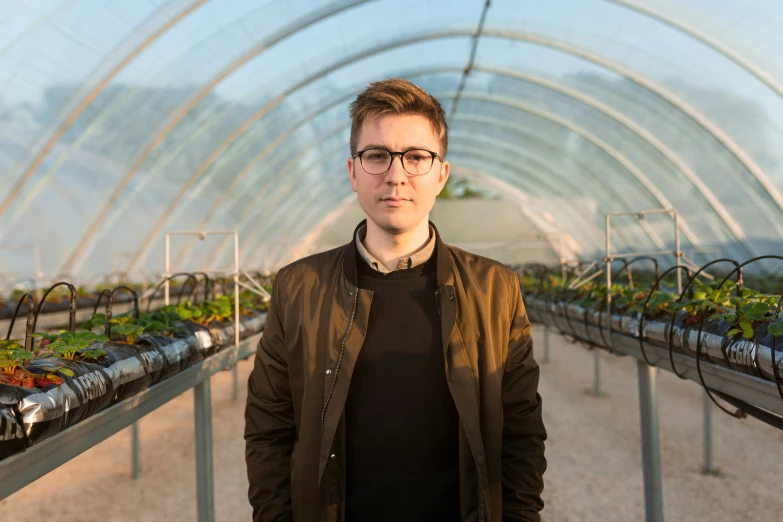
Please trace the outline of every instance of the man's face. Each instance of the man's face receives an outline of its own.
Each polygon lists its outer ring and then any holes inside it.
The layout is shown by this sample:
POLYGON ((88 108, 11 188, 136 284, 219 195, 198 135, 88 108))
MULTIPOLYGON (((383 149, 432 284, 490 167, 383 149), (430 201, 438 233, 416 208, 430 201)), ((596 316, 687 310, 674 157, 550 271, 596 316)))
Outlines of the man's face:
MULTIPOLYGON (((359 203, 367 215, 378 227, 392 234, 400 234, 411 230, 428 218, 437 196, 443 188, 449 175, 449 163, 435 159, 431 169, 427 174, 409 177, 403 168, 400 156, 394 156, 390 169, 385 175, 371 175, 365 171, 358 157, 348 160, 348 169, 352 187, 358 194, 359 203)), ((363 125, 358 142, 358 151, 373 147, 383 148, 393 152, 414 149, 425 149, 442 155, 439 138, 435 133, 431 124, 424 116, 413 114, 408 115, 386 114, 367 121, 363 125)))

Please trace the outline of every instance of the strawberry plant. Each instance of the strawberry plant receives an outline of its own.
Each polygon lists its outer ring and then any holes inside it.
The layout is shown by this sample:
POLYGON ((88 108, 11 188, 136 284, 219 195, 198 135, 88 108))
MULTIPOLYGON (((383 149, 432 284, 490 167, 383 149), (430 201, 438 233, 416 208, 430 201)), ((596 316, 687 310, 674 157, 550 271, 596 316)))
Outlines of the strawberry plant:
POLYGON ((81 326, 83 330, 91 331, 98 327, 105 328, 106 322, 106 317, 104 313, 95 313, 89 320, 84 322, 81 326))
POLYGON ((48 345, 57 338, 60 334, 49 333, 41 332, 31 334, 35 337, 41 338, 41 339, 38 345, 39 349, 36 352, 37 355, 40 351, 48 349, 48 345))
POLYGON ((0 340, 0 381, 16 386, 33 387, 34 383, 33 379, 29 371, 20 367, 33 358, 34 354, 32 352, 25 350, 19 340, 0 340))
POLYGON ((143 327, 145 332, 163 335, 173 336, 187 331, 177 324, 180 318, 179 314, 172 310, 164 311, 159 311, 147 314, 142 314, 139 318, 138 324, 143 327))
POLYGON ((92 343, 109 341, 108 337, 90 332, 63 332, 56 337, 53 341, 49 343, 48 348, 53 351, 56 356, 70 360, 74 360, 78 357, 92 360, 96 360, 108 353, 102 349, 90 349, 89 347, 92 343))
POLYGON ((233 298, 223 295, 218 297, 213 301, 206 301, 202 306, 204 314, 200 322, 207 324, 215 320, 222 321, 228 321, 232 319, 234 314, 233 306, 234 302, 233 298))
POLYGON ((63 380, 62 376, 67 376, 74 377, 74 372, 68 368, 59 367, 52 365, 47 365, 39 368, 47 372, 42 375, 33 374, 35 385, 42 388, 48 386, 62 384, 63 380))
POLYGON ((161 311, 167 313, 171 312, 177 314, 177 316, 184 320, 191 320, 199 322, 204 315, 204 312, 197 306, 193 304, 191 300, 187 300, 177 305, 170 305, 163 307, 161 311))
MULTIPOLYGON (((774 337, 783 337, 783 322, 772 323, 780 298, 747 288, 743 289, 741 297, 736 295, 736 284, 732 281, 727 281, 720 287, 715 283, 694 280, 692 295, 680 301, 677 293, 658 288, 650 297, 651 283, 645 287, 633 288, 623 284, 612 284, 612 312, 633 314, 646 312, 647 317, 659 319, 667 315, 686 312, 685 325, 690 326, 698 325, 704 318, 712 321, 725 320, 733 327, 726 334, 731 336, 741 333, 745 339, 752 339, 760 326, 767 324, 767 332, 774 337)), ((528 293, 534 294, 541 288, 540 295, 548 299, 563 300, 588 308, 599 307, 606 298, 606 285, 590 282, 575 290, 568 290, 563 294, 563 278, 554 274, 547 274, 543 280, 528 274, 524 274, 520 280, 528 293)))
POLYGON ((123 339, 129 344, 133 344, 138 336, 144 333, 144 327, 136 324, 133 315, 125 315, 112 318, 109 322, 112 326, 110 328, 110 333, 118 336, 123 339))

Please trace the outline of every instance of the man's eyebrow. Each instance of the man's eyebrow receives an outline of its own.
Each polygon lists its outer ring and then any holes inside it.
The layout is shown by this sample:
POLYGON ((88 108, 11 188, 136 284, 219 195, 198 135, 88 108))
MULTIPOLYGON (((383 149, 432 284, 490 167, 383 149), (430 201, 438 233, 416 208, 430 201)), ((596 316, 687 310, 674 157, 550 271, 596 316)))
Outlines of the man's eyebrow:
MULTIPOLYGON (((389 150, 392 150, 388 146, 380 144, 369 144, 359 150, 365 150, 369 149, 378 148, 389 150)), ((426 150, 430 150, 429 147, 422 145, 414 144, 406 147, 400 150, 422 149, 426 150)))

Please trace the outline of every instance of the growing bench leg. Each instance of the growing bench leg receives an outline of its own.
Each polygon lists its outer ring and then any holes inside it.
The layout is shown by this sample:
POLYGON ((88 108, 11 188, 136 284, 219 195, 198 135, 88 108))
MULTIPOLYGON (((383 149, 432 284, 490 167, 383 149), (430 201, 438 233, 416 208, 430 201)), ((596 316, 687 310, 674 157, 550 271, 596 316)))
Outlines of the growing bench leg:
POLYGON ((646 522, 664 522, 663 507, 662 473, 659 432, 657 390, 657 369, 648 365, 640 359, 637 363, 638 373, 640 409, 643 472, 644 481, 646 522))
POLYGON ((215 517, 214 506, 214 484, 212 442, 211 381, 207 379, 196 385, 194 389, 195 423, 195 449, 197 484, 197 498, 198 522, 214 522, 215 517))

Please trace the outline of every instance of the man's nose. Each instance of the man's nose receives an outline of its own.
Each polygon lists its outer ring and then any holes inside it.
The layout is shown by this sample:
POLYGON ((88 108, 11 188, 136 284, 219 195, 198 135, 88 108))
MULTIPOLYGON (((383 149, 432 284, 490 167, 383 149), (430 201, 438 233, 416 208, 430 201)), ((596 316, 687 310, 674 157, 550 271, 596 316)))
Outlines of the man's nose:
POLYGON ((403 184, 407 183, 407 176, 404 169, 401 156, 393 156, 389 170, 386 175, 385 183, 392 185, 403 184))

